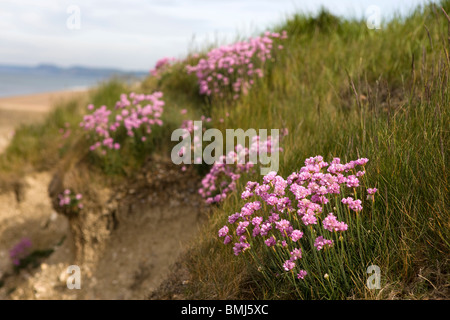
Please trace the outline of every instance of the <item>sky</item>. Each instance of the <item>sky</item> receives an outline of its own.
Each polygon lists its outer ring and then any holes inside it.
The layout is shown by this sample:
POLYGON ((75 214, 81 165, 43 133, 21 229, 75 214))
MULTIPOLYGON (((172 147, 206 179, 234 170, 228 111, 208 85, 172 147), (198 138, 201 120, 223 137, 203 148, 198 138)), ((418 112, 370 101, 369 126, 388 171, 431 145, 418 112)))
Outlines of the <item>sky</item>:
POLYGON ((438 1, 424 0, 281 0, 274 1, 264 0, 98 0, 0 0, 0 64, 34 65, 42 63, 51 63, 66 67, 77 65, 92 67, 109 67, 125 70, 145 71, 151 69, 157 60, 165 56, 182 59, 190 51, 194 51, 209 43, 227 43, 238 37, 248 37, 266 30, 280 23, 295 12, 316 13, 322 5, 335 15, 365 19, 373 13, 373 6, 378 7, 380 19, 388 19, 395 13, 405 15, 419 4, 438 1))

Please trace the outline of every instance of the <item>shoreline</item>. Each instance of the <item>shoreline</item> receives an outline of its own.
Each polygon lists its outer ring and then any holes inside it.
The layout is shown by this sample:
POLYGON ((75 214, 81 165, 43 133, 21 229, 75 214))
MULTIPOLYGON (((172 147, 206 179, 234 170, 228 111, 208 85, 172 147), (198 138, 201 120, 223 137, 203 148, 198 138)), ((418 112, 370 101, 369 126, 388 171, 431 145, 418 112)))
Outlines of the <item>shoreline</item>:
POLYGON ((0 97, 0 110, 21 111, 32 111, 44 112, 49 111, 57 100, 72 98, 85 93, 89 91, 90 88, 80 88, 78 89, 69 89, 57 91, 49 91, 47 92, 8 96, 0 97))
POLYGON ((86 95, 90 88, 71 89, 31 94, 9 96, 5 97, 0 97, 0 154, 7 148, 14 135, 14 131, 19 125, 35 123, 43 120, 48 113, 54 108, 56 103, 70 99, 86 95))

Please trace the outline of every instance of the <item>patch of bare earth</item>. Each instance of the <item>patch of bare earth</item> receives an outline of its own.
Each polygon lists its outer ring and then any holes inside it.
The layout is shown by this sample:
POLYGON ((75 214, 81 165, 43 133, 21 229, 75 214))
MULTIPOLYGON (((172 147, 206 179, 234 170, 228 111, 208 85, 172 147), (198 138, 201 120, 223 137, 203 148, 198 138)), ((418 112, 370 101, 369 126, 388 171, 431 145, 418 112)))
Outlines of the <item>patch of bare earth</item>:
POLYGON ((45 172, 31 175, 25 178, 25 185, 21 190, 22 194, 18 197, 17 193, 13 191, 0 194, 0 277, 2 284, 0 291, 0 299, 43 299, 52 298, 58 295, 62 298, 70 298, 70 292, 57 292, 61 284, 60 277, 65 268, 73 259, 73 253, 67 219, 54 211, 47 195, 47 187, 51 177, 51 173, 45 172), (23 269, 19 272, 15 273, 8 251, 23 238, 27 237, 33 242, 30 250, 55 250, 46 260, 38 260, 39 267, 23 269))
POLYGON ((64 214, 55 204, 55 181, 60 180, 56 185, 63 188, 74 188, 77 184, 71 180, 70 170, 61 177, 47 172, 26 176, 19 202, 16 192, 12 191, 0 195, 0 299, 146 299, 167 277, 185 248, 186 243, 195 235, 204 217, 203 203, 197 192, 199 179, 195 171, 181 172, 180 168, 166 161, 150 161, 134 178, 119 186, 96 189, 97 185, 84 180, 83 199, 86 207, 77 214, 64 214), (8 251, 24 237, 30 238, 33 243, 32 250, 54 250, 50 256, 36 260, 36 266, 29 266, 15 273, 8 251), (71 265, 79 265, 81 272, 81 289, 67 289, 67 268, 71 265))

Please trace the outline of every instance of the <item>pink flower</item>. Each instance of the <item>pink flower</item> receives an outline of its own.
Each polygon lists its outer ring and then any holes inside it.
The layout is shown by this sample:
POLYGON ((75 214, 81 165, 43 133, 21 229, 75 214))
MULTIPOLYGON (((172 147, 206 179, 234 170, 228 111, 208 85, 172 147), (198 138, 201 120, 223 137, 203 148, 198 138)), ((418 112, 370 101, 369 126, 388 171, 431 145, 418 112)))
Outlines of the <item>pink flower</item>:
POLYGON ((375 201, 374 200, 374 196, 377 191, 377 189, 375 188, 368 188, 367 191, 368 194, 366 199, 369 200, 375 201))
POLYGON ((334 242, 333 240, 329 240, 325 239, 321 236, 320 236, 316 238, 315 241, 314 245, 318 251, 322 250, 325 246, 331 247, 332 246, 334 242))
POLYGON ((241 93, 245 95, 254 83, 253 81, 256 76, 262 77, 262 69, 254 66, 263 67, 265 61, 271 58, 271 54, 273 50, 273 45, 274 39, 286 39, 275 33, 267 32, 262 36, 213 49, 207 53, 206 58, 198 60, 197 64, 193 66, 190 65, 186 67, 188 74, 193 73, 197 76, 197 80, 200 94, 223 96, 224 92, 231 86, 232 90, 235 92, 234 99, 238 99, 241 93), (230 77, 224 77, 225 73, 230 77), (241 77, 246 74, 246 77, 241 77))
POLYGON ((342 222, 337 221, 336 217, 332 214, 334 213, 329 213, 327 217, 323 220, 323 225, 324 229, 331 231, 331 232, 336 231, 343 231, 347 230, 348 226, 348 225, 342 222))
MULTIPOLYGON (((115 110, 110 109, 106 106, 102 106, 95 110, 92 104, 88 109, 93 111, 92 113, 84 116, 80 126, 86 130, 92 132, 91 137, 97 141, 89 147, 92 152, 100 147, 100 154, 106 154, 105 149, 114 149, 116 150, 120 148, 120 144, 115 141, 116 133, 120 127, 125 128, 127 135, 131 137, 135 135, 134 131, 141 128, 150 134, 152 125, 162 125, 161 116, 162 115, 164 102, 159 99, 163 96, 161 92, 155 92, 150 95, 132 93, 128 95, 124 94, 120 94, 120 100, 116 102, 115 110)), ((142 141, 146 140, 145 136, 142 141)))
POLYGON ((154 69, 150 70, 150 74, 153 76, 157 76, 165 69, 170 65, 170 63, 176 60, 175 58, 163 57, 165 58, 162 58, 156 62, 154 69))
POLYGON ((295 261, 295 260, 303 258, 302 257, 302 252, 300 248, 296 248, 291 252, 290 253, 291 257, 291 261, 295 261))
POLYGON ((233 248, 234 253, 236 256, 240 253, 250 248, 250 245, 248 243, 242 242, 238 242, 240 243, 235 243, 234 247, 233 248))
POLYGON ((253 194, 253 193, 247 190, 244 190, 241 195, 241 198, 245 200, 246 199, 254 195, 253 194))
POLYGON ((303 223, 306 225, 317 224, 317 218, 312 214, 305 214, 302 218, 303 223))
POLYGON ((231 214, 228 218, 228 222, 231 224, 234 224, 239 218, 240 217, 240 213, 236 213, 232 215, 231 214))
POLYGON ((261 232, 259 233, 263 236, 266 236, 268 232, 272 229, 272 227, 271 223, 268 222, 266 223, 261 224, 261 228, 260 226, 261 232))
POLYGON ((290 235, 291 239, 295 242, 299 240, 303 237, 303 233, 301 231, 297 230, 293 230, 290 235))
POLYGON ((288 220, 284 219, 281 220, 276 222, 275 221, 276 229, 277 229, 281 232, 288 231, 290 226, 290 222, 288 220))
MULTIPOLYGON (((350 174, 355 172, 355 166, 367 164, 367 159, 362 158, 356 161, 351 161, 342 165, 339 158, 334 158, 330 164, 324 161, 322 156, 318 156, 305 159, 305 165, 297 172, 290 174, 286 180, 273 171, 264 177, 262 184, 250 181, 245 184, 245 191, 240 195, 244 201, 251 197, 260 201, 247 201, 241 209, 241 213, 235 213, 228 218, 230 223, 240 220, 235 232, 240 238, 239 243, 235 245, 235 254, 250 248, 246 241, 245 232, 249 233, 246 228, 252 223, 252 237, 260 239, 254 243, 260 244, 264 241, 263 249, 269 247, 277 254, 284 255, 282 248, 288 248, 288 243, 297 242, 304 236, 300 230, 293 229, 292 223, 297 223, 297 216, 301 219, 303 224, 307 226, 315 233, 320 232, 314 225, 321 221, 324 229, 330 232, 339 232, 348 230, 348 225, 343 221, 338 221, 334 213, 330 212, 322 219, 322 210, 329 207, 324 205, 328 203, 332 206, 338 206, 335 201, 340 201, 350 209, 357 212, 362 210, 362 201, 351 197, 342 198, 341 192, 347 192, 346 187, 354 188, 359 186, 358 176, 362 176, 365 171, 361 170, 354 175, 350 174), (279 231, 282 235, 277 242, 275 234, 279 231), (254 216, 255 210, 260 210, 258 216, 254 216)), ((295 266, 295 261, 302 258, 303 253, 300 248, 290 250, 290 259, 282 264, 285 271, 291 271, 295 266)), ((318 235, 314 240, 314 246, 317 251, 333 247, 334 241, 318 235)), ((215 178, 218 186, 228 185, 221 179, 214 177, 214 183, 210 185, 211 190, 216 188, 215 178)), ((238 155, 246 150, 241 146, 230 157, 235 159, 238 155)), ((297 279, 304 279, 308 272, 301 269, 297 275, 297 279)), ((368 188, 367 193, 370 198, 377 192, 376 188, 368 188)), ((220 170, 227 168, 225 163, 221 161, 220 170)), ((259 136, 252 140, 259 146, 259 136)), ((230 179, 236 183, 240 176, 230 179)), ((235 177, 236 173, 230 173, 231 177, 235 177)), ((269 142, 265 147, 272 148, 269 142)), ((358 196, 356 188, 354 196, 358 196)), ((203 188, 201 193, 207 193, 203 188)))
POLYGON ((284 264, 283 263, 283 267, 285 271, 289 271, 293 269, 295 267, 295 263, 290 260, 286 260, 284 264))
POLYGON ((224 243, 225 245, 231 243, 232 238, 230 237, 232 236, 227 235, 224 240, 224 243))
POLYGON ((351 175, 347 177, 347 187, 351 188, 352 187, 358 187, 359 185, 359 181, 356 176, 352 175, 351 175))
POLYGON ((297 273, 297 278, 300 279, 305 279, 303 278, 307 275, 307 271, 303 270, 300 270, 298 274, 297 273))
POLYGON ((362 210, 361 200, 354 200, 353 198, 349 197, 342 199, 341 202, 349 206, 350 209, 354 211, 358 212, 362 210))
POLYGON ((366 158, 361 158, 357 160, 356 159, 355 164, 362 166, 364 166, 369 160, 366 158))
POLYGON ((248 228, 249 222, 250 221, 242 221, 244 222, 239 222, 239 224, 236 230, 236 234, 239 236, 243 235, 246 231, 247 226, 248 228))
POLYGON ((265 244, 269 247, 274 246, 276 244, 276 240, 273 236, 271 237, 266 240, 265 239, 265 244))
POLYGON ((259 217, 255 217, 252 219, 252 223, 254 226, 258 226, 262 223, 263 219, 262 217, 258 216, 259 217))
POLYGON ((28 254, 28 250, 32 245, 32 243, 30 239, 25 237, 20 240, 9 252, 10 259, 11 259, 14 265, 19 266, 21 261, 21 259, 25 258, 28 254))
POLYGON ((225 237, 228 233, 229 232, 229 228, 227 226, 223 226, 219 231, 218 233, 219 237, 225 237))

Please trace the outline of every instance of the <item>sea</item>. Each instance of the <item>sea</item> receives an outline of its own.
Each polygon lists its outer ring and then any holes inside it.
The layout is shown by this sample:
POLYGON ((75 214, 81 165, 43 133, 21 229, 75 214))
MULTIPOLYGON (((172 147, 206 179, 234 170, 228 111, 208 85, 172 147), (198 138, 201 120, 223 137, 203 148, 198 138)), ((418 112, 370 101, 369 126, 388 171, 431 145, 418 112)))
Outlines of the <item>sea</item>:
POLYGON ((137 81, 143 79, 143 74, 135 75, 121 75, 105 72, 89 72, 85 70, 82 72, 49 72, 46 70, 10 70, 0 67, 0 97, 16 96, 49 92, 68 90, 80 90, 89 88, 97 85, 113 77, 118 77, 127 82, 137 81))
POLYGON ((41 76, 33 75, 11 74, 4 74, 0 74, 0 97, 23 95, 56 91, 69 90, 81 90, 95 85, 106 79, 99 79, 96 77, 92 77, 80 76, 76 77, 64 75, 53 75, 41 76))

